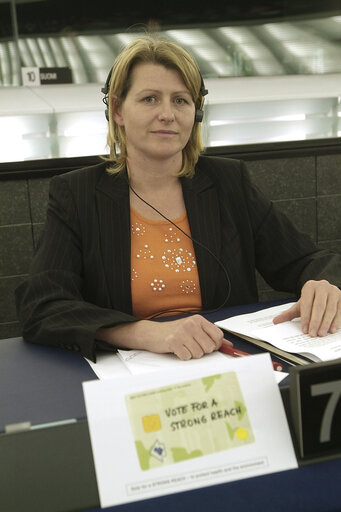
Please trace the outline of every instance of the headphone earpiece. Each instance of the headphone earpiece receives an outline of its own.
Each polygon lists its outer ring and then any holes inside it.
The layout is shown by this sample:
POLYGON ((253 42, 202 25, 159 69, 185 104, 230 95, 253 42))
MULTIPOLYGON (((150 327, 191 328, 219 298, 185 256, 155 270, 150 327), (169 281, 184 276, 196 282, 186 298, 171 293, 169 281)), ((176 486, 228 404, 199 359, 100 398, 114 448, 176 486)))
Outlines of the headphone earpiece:
POLYGON ((204 113, 203 110, 199 109, 196 109, 195 114, 195 119, 194 117, 195 122, 199 122, 198 123, 202 122, 204 113))
MULTIPOLYGON (((202 122, 204 113, 205 112, 201 109, 196 109, 195 114, 195 122, 202 122)), ((205 86, 202 75, 201 75, 200 71, 199 71, 201 79, 201 83, 200 92, 202 96, 203 97, 208 94, 208 91, 205 86)), ((203 101, 202 99, 202 103, 203 105, 203 101)))
MULTIPOLYGON (((109 91, 110 81, 112 72, 112 68, 111 68, 106 80, 105 84, 104 85, 101 89, 101 91, 107 98, 109 91)), ((104 99, 102 100, 106 103, 104 100, 104 99)))
MULTIPOLYGON (((108 103, 108 97, 110 82, 112 72, 112 68, 111 68, 104 85, 101 89, 101 91, 104 95, 103 99, 102 100, 103 102, 107 107, 108 103)), ((109 117, 108 108, 106 108, 104 113, 105 113, 106 120, 109 121, 109 117)))

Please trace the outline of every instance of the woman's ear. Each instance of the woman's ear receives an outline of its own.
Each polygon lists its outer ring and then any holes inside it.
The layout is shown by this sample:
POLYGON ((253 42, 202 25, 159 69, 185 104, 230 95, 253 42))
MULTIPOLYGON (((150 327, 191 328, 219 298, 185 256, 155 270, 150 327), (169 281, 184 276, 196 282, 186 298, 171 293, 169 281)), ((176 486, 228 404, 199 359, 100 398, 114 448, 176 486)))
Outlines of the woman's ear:
POLYGON ((112 108, 113 118, 117 125, 122 126, 124 126, 124 121, 121 112, 121 106, 118 97, 114 95, 112 98, 112 108))

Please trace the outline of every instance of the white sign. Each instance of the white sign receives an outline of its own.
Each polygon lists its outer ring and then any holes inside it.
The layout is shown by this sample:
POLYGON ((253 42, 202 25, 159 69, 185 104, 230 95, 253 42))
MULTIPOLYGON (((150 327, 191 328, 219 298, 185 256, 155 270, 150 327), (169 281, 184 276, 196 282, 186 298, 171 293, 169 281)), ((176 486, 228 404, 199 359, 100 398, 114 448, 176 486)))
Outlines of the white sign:
POLYGON ((21 70, 23 86, 39 86, 41 82, 40 81, 40 71, 38 67, 22 67, 21 70))
POLYGON ((269 354, 262 354, 238 359, 227 358, 202 366, 184 367, 141 375, 122 375, 117 379, 84 382, 83 386, 101 506, 105 507, 143 499, 298 467, 280 394, 275 378, 269 354))

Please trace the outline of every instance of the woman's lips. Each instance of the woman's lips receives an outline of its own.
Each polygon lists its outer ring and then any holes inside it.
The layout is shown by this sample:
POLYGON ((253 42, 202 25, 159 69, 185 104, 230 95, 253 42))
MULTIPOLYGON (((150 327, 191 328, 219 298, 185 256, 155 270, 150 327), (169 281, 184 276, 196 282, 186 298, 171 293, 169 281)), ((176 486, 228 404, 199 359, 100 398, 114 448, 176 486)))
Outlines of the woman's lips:
POLYGON ((170 130, 155 130, 151 132, 158 135, 166 135, 164 136, 171 135, 176 135, 177 132, 170 130))

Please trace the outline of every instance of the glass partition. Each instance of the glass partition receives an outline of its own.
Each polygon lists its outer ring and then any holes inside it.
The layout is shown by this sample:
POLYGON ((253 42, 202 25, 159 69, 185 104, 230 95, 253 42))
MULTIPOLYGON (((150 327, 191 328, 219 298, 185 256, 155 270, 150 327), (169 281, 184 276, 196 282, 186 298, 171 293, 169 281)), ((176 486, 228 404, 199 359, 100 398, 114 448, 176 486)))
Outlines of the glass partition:
MULTIPOLYGON (((232 25, 218 24, 214 26, 166 28, 158 32, 160 36, 180 44, 194 56, 204 77, 253 76, 266 76, 300 74, 320 74, 341 72, 341 15, 324 17, 317 19, 298 19, 242 25, 232 25)), ((69 30, 59 34, 19 35, 17 41, 13 37, 0 39, 0 86, 21 85, 20 68, 27 67, 50 68, 67 67, 71 69, 73 83, 78 84, 104 81, 107 73, 120 49, 130 40, 138 35, 138 31, 103 31, 96 33, 76 33, 69 30)))
POLYGON ((204 139, 207 146, 237 145, 254 143, 341 137, 341 9, 339 0, 322 2, 289 2, 273 0, 259 4, 250 1, 218 2, 208 5, 198 0, 194 9, 176 2, 126 2, 118 6, 106 0, 89 3, 78 1, 50 1, 0 0, 0 132, 1 136, 0 161, 4 162, 30 159, 93 155, 106 153, 106 124, 100 90, 116 56, 122 47, 146 29, 181 45, 195 58, 209 91, 205 106, 204 139))

